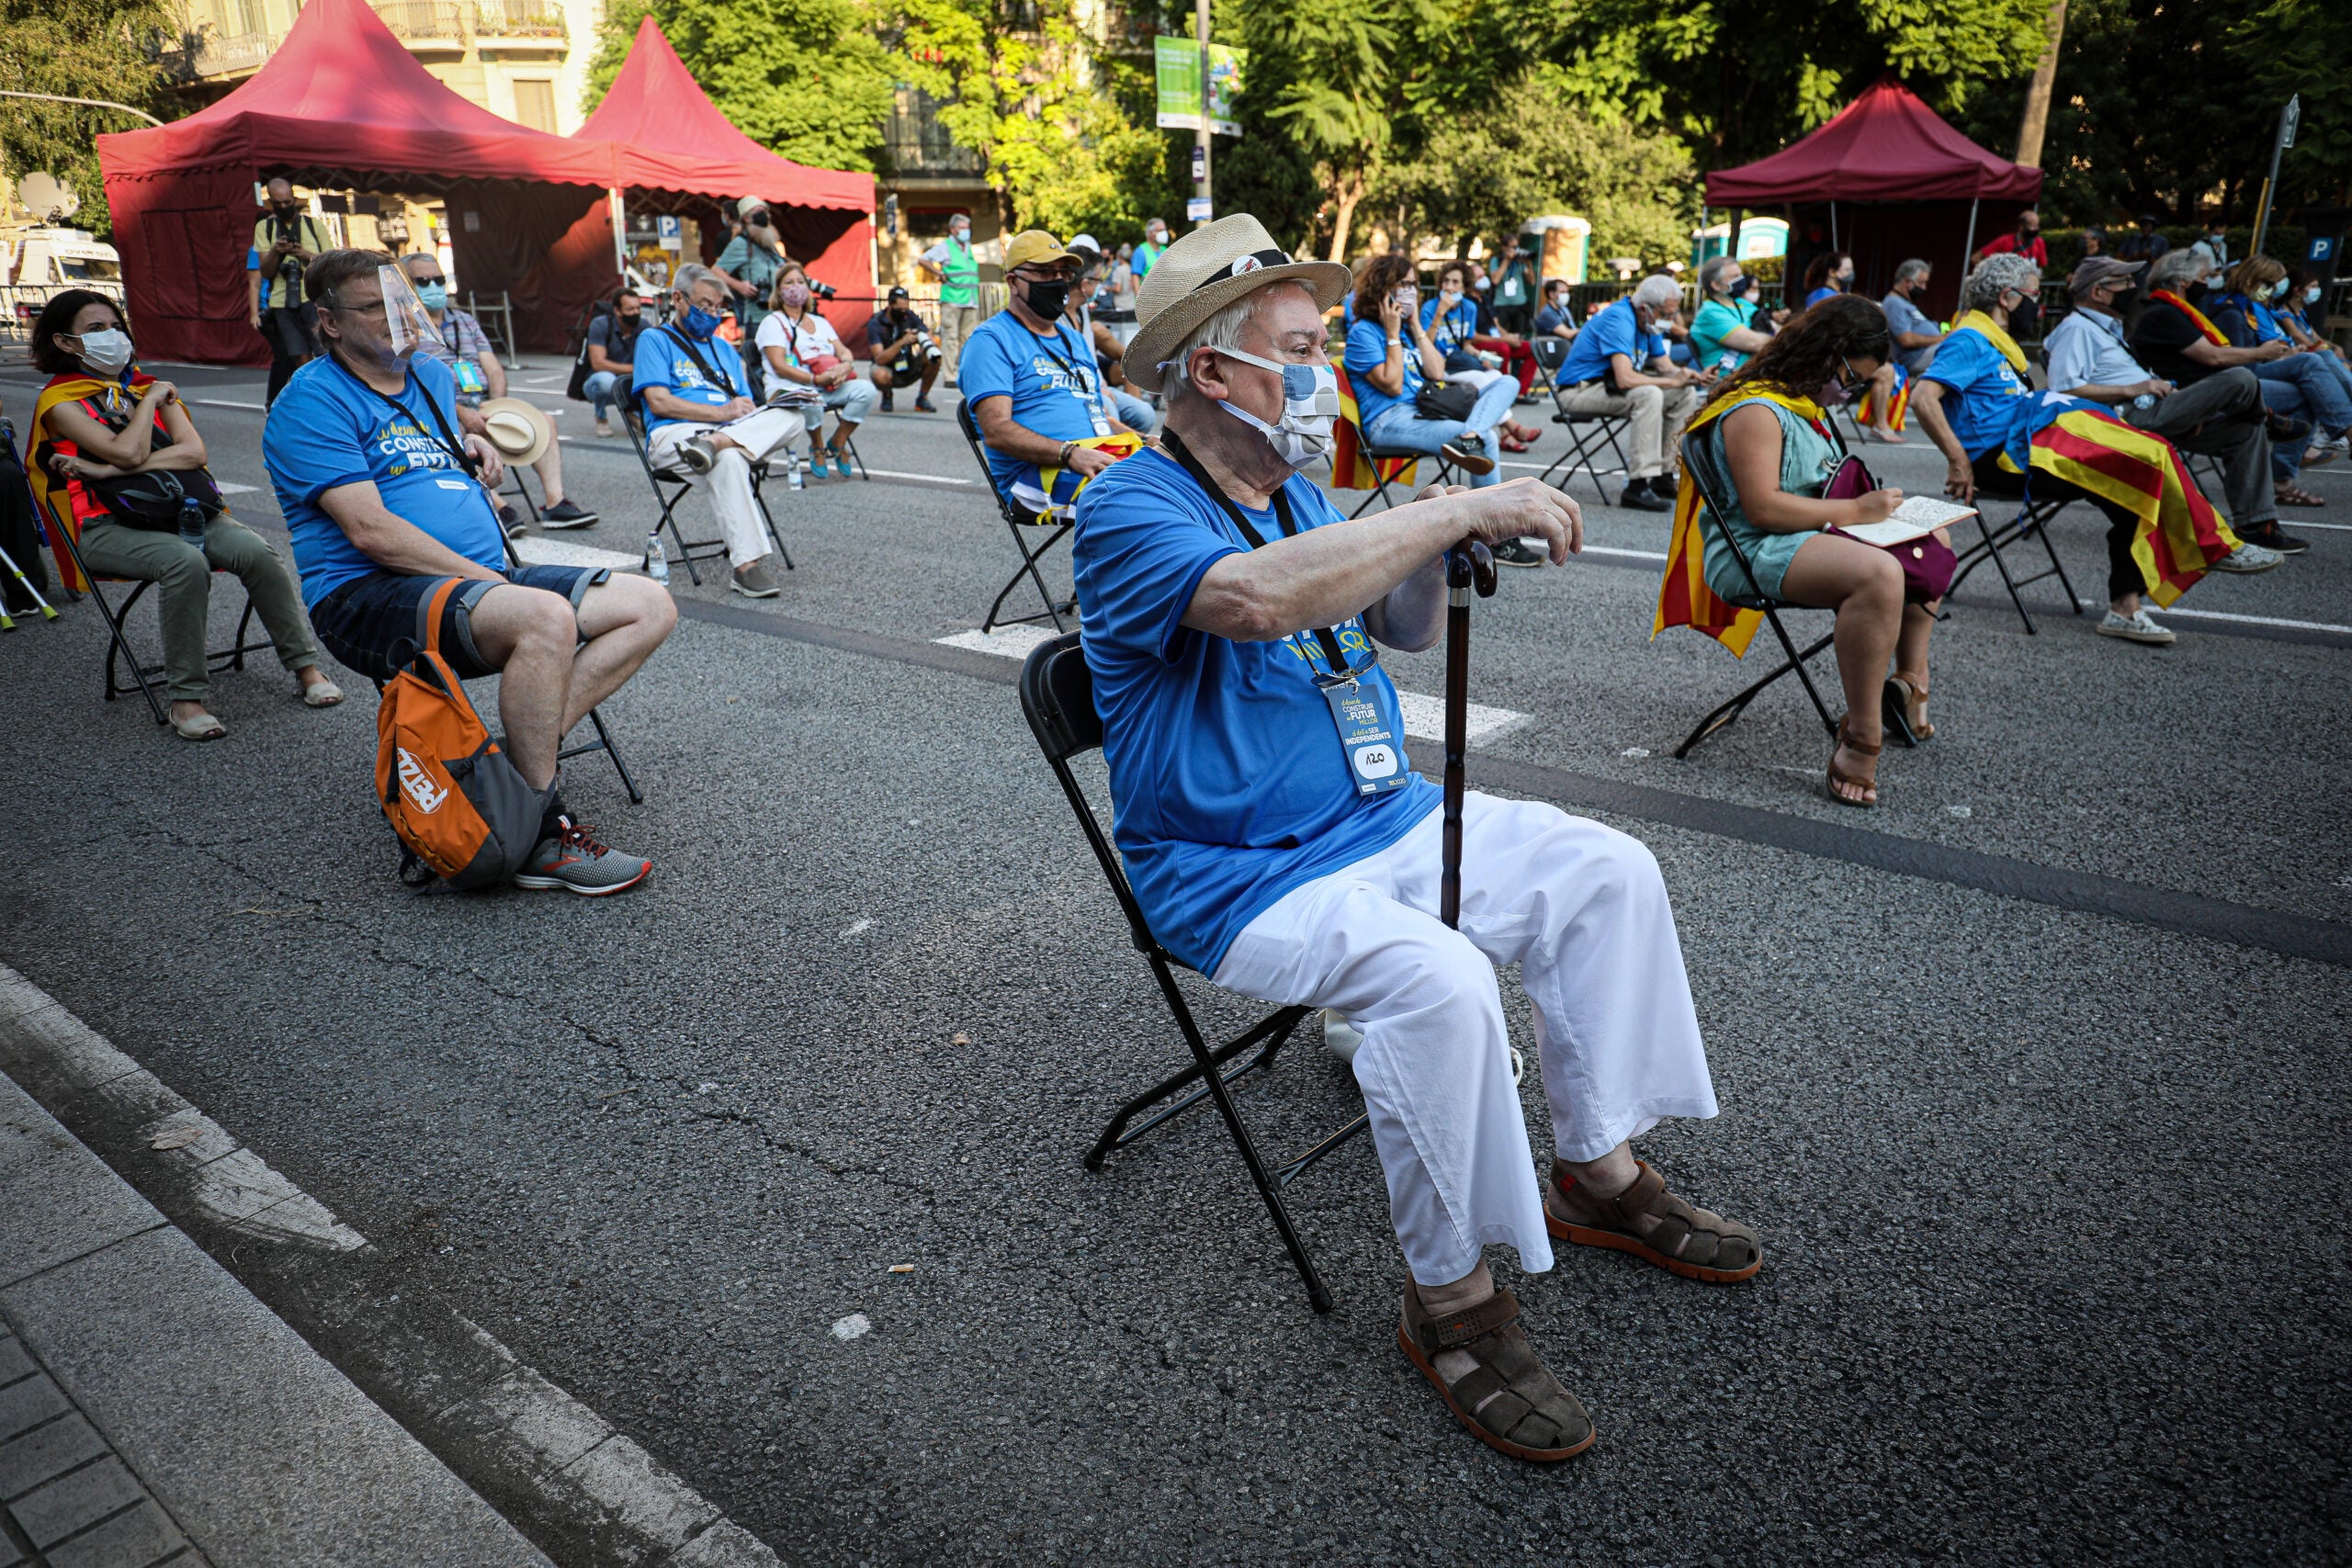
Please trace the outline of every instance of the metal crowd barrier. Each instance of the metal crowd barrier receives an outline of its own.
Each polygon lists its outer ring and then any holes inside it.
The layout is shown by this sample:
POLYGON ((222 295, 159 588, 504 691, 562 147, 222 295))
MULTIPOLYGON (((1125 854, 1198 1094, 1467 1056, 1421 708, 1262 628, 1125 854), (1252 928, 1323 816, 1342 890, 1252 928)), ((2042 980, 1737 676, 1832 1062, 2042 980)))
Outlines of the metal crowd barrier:
POLYGON ((0 342, 28 343, 37 317, 51 298, 70 288, 89 289, 111 299, 129 322, 123 285, 119 280, 94 279, 62 283, 0 285, 0 342))

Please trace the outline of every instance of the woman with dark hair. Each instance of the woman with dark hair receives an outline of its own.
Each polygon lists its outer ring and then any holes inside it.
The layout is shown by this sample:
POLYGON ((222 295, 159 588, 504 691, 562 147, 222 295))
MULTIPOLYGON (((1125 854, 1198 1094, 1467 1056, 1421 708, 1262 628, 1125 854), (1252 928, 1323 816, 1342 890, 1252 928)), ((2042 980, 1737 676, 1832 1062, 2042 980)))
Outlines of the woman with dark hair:
POLYGON ((1815 256, 1806 268, 1804 280, 1805 291, 1804 307, 1809 309, 1825 299, 1849 291, 1856 271, 1850 255, 1840 251, 1828 251, 1815 256))
POLYGON ((1857 395, 1893 354, 1885 313, 1872 301, 1842 295, 1809 310, 1769 341, 1749 362, 1725 378, 1690 428, 1711 448, 1713 470, 1730 480, 1722 514, 1701 500, 1687 467, 1676 525, 1679 555, 1687 522, 1704 536, 1703 574, 1709 590, 1727 602, 1751 599, 1758 590, 1779 601, 1837 612, 1834 646, 1848 706, 1827 772, 1827 793, 1841 805, 1867 807, 1876 805, 1875 770, 1887 712, 1899 713, 1910 734, 1922 740, 1935 733, 1926 717, 1928 644, 1938 601, 1907 602, 1905 572, 1889 551, 1830 531, 1883 520, 1902 502, 1903 491, 1884 488, 1846 500, 1824 500, 1824 491, 1847 456, 1830 426, 1826 408, 1857 395))
POLYGON ((1515 382, 1499 377, 1478 391, 1464 414, 1455 418, 1432 418, 1419 411, 1419 397, 1425 385, 1446 379, 1445 358, 1422 323, 1413 262, 1400 251, 1373 256, 1358 274, 1343 358, 1365 439, 1372 447, 1444 456, 1476 489, 1496 483, 1496 428, 1507 419, 1518 393, 1515 382))
MULTIPOLYGON (((216 568, 239 576, 306 705, 322 708, 343 701, 343 694, 317 670, 318 655, 295 585, 275 551, 261 537, 230 518, 206 468, 207 451, 174 387, 137 368, 120 315, 110 299, 79 288, 52 296, 37 319, 30 344, 34 365, 52 377, 37 401, 29 478, 50 525, 67 531, 90 572, 156 584, 173 728, 185 739, 202 742, 225 737, 227 728, 206 708, 209 670, 207 645, 210 575, 216 568), (136 476, 152 477, 146 484, 125 484, 136 476)), ((69 554, 58 551, 58 565, 68 588, 84 586, 69 554)))

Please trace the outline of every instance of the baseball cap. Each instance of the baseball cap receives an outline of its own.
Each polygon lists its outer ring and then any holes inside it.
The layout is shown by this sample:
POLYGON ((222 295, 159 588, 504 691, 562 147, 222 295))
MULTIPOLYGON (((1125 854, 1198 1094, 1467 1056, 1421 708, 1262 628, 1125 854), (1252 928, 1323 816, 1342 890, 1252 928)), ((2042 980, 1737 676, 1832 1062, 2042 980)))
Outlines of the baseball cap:
POLYGON ((2144 263, 2128 263, 2113 257, 2097 256, 2084 259, 2071 274, 2068 283, 2070 294, 2079 296, 2100 285, 2115 279, 2130 279, 2135 283, 2144 263))
POLYGON ((1046 265, 1079 259, 1046 231, 1030 229, 1014 235, 1005 245, 1002 265, 1004 271, 1009 273, 1023 265, 1046 265))
POLYGON ((887 298, 891 300, 902 299, 910 298, 910 292, 904 286, 895 286, 888 290, 887 298))

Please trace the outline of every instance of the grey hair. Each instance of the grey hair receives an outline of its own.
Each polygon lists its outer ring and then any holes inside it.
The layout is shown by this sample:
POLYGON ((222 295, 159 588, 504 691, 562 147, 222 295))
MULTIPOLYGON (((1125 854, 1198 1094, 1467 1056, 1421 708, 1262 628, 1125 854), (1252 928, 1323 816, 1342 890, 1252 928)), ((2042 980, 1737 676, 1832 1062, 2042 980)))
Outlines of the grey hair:
POLYGON ((2030 258, 2010 252, 1986 257, 1967 277, 1962 285, 1962 302, 1966 309, 1989 310, 1996 307, 2000 294, 2009 291, 2031 292, 2030 281, 2039 276, 2040 269, 2030 258))
POLYGON ((2211 254, 2204 245, 2199 244, 2169 251, 2152 265, 2147 281, 2149 290, 2163 289, 2177 291, 2179 285, 2199 278, 2212 265, 2211 254))
POLYGON ((683 297, 690 296, 695 285, 707 280, 723 282, 712 269, 699 263, 689 263, 680 266, 675 274, 673 286, 676 293, 683 297))
POLYGON ((1180 400, 1198 395, 1189 381, 1188 363, 1195 351, 1204 347, 1220 350, 1238 349, 1244 328, 1261 304, 1273 297, 1277 289, 1289 287, 1306 290, 1312 298, 1312 289, 1303 281, 1293 277, 1250 292, 1206 318, 1172 349, 1167 358, 1168 370, 1162 375, 1162 389, 1171 405, 1180 400))
POLYGON ((1632 297, 1636 304, 1655 309, 1663 307, 1670 303, 1679 305, 1681 299, 1680 286, 1673 277, 1661 274, 1655 274, 1644 278, 1634 290, 1632 297))
POLYGON ((1705 262, 1700 270, 1699 280, 1702 295, 1713 292, 1716 284, 1726 273, 1738 267, 1739 264, 1736 258, 1726 255, 1719 255, 1705 262))
POLYGON ((1931 264, 1926 260, 1914 258, 1906 260, 1900 264, 1894 275, 1894 283, 1899 285, 1927 276, 1932 271, 1931 264))

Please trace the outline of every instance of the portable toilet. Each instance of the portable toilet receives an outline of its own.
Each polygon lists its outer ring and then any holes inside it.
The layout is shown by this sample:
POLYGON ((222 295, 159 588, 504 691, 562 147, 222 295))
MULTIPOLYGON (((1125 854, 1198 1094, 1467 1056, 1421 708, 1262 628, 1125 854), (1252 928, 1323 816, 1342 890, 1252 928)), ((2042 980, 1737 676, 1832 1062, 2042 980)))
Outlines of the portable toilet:
POLYGON ((1521 248, 1538 261, 1539 283, 1557 278, 1577 285, 1588 280, 1591 224, 1581 217, 1556 215, 1532 219, 1521 224, 1521 248))
MULTIPOLYGON (((1740 227, 1737 260, 1745 262, 1763 257, 1786 256, 1789 224, 1782 219, 1758 216, 1745 219, 1740 227)), ((1730 233, 1728 221, 1693 231, 1690 264, 1694 268, 1713 258, 1725 254, 1730 233)))

